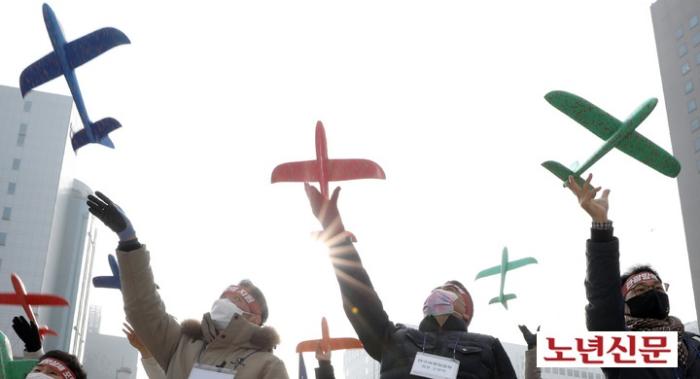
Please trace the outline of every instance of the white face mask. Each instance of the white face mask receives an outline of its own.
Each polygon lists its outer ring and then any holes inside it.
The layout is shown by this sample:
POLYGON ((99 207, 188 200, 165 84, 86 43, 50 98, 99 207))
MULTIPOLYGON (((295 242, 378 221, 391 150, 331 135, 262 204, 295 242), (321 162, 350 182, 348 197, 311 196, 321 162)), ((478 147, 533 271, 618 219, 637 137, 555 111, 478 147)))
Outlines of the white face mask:
POLYGON ((24 378, 27 379, 54 379, 54 378, 50 376, 40 372, 31 372, 24 378))
POLYGON ((238 315, 242 316, 248 312, 242 310, 232 302, 228 299, 224 298, 220 298, 215 301, 210 312, 211 319, 214 323, 215 327, 220 331, 226 329, 232 319, 234 315, 238 315))

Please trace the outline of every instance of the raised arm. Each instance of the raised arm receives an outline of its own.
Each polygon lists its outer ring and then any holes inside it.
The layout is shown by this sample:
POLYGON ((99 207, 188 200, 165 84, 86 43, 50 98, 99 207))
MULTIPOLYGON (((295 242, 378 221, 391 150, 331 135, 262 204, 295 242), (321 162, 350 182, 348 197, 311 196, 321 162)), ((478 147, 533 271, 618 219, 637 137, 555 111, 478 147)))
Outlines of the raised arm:
POLYGON ((373 287, 367 272, 362 265, 360 258, 351 241, 350 234, 345 231, 337 206, 337 202, 340 188, 335 189, 330 199, 325 199, 317 189, 309 184, 305 184, 305 189, 311 205, 312 211, 323 227, 321 238, 329 246, 331 259, 340 288, 345 312, 348 318, 369 355, 377 361, 381 361, 382 345, 394 326, 383 309, 382 303, 373 287))
POLYGON ((100 192, 96 192, 96 196, 89 195, 87 203, 91 213, 119 236, 119 245, 117 253, 120 269, 120 278, 125 312, 128 320, 146 348, 151 352, 162 368, 167 368, 176 349, 181 335, 180 324, 170 315, 166 312, 165 307, 157 292, 150 264, 150 255, 144 246, 139 243, 132 225, 121 208, 100 192))
POLYGON ((620 290, 619 247, 618 239, 613 236, 612 222, 608 218, 609 203, 608 198, 610 190, 604 190, 599 198, 595 197, 602 188, 589 185, 593 175, 589 175, 584 185, 580 187, 570 176, 569 181, 569 187, 577 197, 580 205, 592 218, 591 238, 587 241, 586 250, 587 266, 585 286, 588 303, 585 308, 587 327, 590 331, 620 331, 625 329, 624 318, 624 302, 620 290))

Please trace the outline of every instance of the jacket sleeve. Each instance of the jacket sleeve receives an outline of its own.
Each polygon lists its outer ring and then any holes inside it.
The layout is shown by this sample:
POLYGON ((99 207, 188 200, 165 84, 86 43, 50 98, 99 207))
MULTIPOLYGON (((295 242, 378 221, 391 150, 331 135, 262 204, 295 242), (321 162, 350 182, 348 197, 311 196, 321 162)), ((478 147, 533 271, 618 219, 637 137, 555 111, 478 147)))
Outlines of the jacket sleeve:
POLYGON ((150 264, 150 255, 145 246, 145 244, 132 251, 117 251, 125 312, 128 320, 143 343, 157 361, 161 367, 169 367, 170 359, 175 352, 181 336, 181 328, 179 323, 170 315, 166 312, 165 307, 157 292, 150 264))
POLYGON ((316 379, 335 379, 333 366, 327 361, 319 361, 319 367, 315 369, 315 375, 316 379))
POLYGON ((142 358, 141 361, 148 378, 151 379, 167 379, 164 371, 157 361, 152 357, 148 358, 142 358))
POLYGON ((537 366, 537 356, 536 352, 537 352, 536 348, 531 348, 533 349, 528 349, 525 353, 525 379, 541 379, 541 370, 537 366))
POLYGON ((617 238, 612 236, 611 231, 609 238, 601 238, 596 236, 596 231, 592 230, 592 239, 587 240, 587 249, 586 253, 587 263, 587 269, 585 283, 585 287, 588 303, 585 308, 587 327, 589 331, 625 331, 624 312, 624 304, 620 288, 619 247, 619 242, 617 238))
POLYGON ((259 379, 289 379, 288 372, 287 374, 286 368, 282 360, 276 358, 264 367, 264 371, 260 374, 259 379))
POLYGON ((517 379, 517 376, 510 360, 502 345, 498 339, 496 339, 492 348, 495 359, 495 366, 496 374, 495 378, 500 379, 517 379))
POLYGON ((377 361, 382 361, 382 347, 392 328, 393 324, 384 310, 382 303, 373 287, 367 272, 362 265, 360 258, 352 243, 349 240, 331 247, 331 258, 341 292, 345 312, 347 316, 368 354, 377 361))

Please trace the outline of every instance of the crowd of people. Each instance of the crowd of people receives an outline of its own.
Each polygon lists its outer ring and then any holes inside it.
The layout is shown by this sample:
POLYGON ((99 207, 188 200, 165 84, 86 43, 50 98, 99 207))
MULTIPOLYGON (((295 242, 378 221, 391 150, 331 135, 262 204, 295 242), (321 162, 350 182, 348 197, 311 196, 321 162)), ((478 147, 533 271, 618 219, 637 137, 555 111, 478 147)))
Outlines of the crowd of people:
MULTIPOLYGON (((123 210, 101 192, 88 196, 88 210, 119 236, 117 251, 126 319, 124 331, 132 345, 140 351, 143 365, 151 379, 192 379, 208 377, 215 373, 238 379, 255 378, 275 379, 288 377, 285 365, 273 352, 280 339, 273 328, 265 324, 270 311, 263 292, 249 280, 243 280, 224 289, 201 320, 178 321, 168 314, 155 284, 148 250, 138 239, 133 225, 123 210)), ((393 321, 386 312, 354 245, 352 235, 346 232, 338 207, 340 188, 335 189, 330 198, 326 198, 313 186, 304 184, 312 212, 323 228, 321 237, 328 247, 346 315, 369 356, 380 363, 381 379, 426 377, 415 364, 419 360, 438 360, 447 358, 445 366, 453 378, 516 378, 516 373, 498 338, 468 330, 475 310, 467 287, 455 279, 437 284, 422 304, 424 317, 416 329, 393 321)), ((569 178, 568 185, 581 207, 592 219, 591 235, 586 244, 585 286, 588 303, 585 309, 587 326, 590 331, 678 331, 678 366, 674 368, 602 368, 606 378, 700 378, 700 336, 685 331, 682 322, 670 314, 670 304, 660 275, 648 265, 634 267, 621 275, 619 264, 619 239, 614 236, 612 222, 608 217, 610 191, 591 186, 591 174, 583 185, 569 178)), ((13 322, 13 328, 25 344, 26 357, 39 357, 36 367, 27 375, 27 379, 85 379, 87 375, 75 357, 59 350, 43 354, 36 324, 18 316, 13 322)), ((521 324, 520 329, 527 344, 525 375, 527 379, 541 378, 541 373, 536 364, 536 334, 521 324)), ((315 354, 320 366, 314 370, 317 378, 334 378, 329 351, 319 348, 315 354)))

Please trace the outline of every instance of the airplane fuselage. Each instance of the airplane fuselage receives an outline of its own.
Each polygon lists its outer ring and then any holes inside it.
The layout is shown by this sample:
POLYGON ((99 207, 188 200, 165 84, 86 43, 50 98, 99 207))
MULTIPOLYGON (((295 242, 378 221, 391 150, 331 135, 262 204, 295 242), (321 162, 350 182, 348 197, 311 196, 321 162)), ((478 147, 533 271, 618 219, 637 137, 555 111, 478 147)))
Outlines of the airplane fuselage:
POLYGON ((630 117, 623 122, 621 127, 607 140, 601 148, 580 167, 576 171, 574 175, 578 177, 617 145, 621 141, 635 131, 635 130, 647 117, 653 110, 657 103, 658 99, 649 99, 641 105, 634 111, 630 117))
POLYGON ((500 274, 501 278, 500 288, 499 295, 500 300, 506 307, 506 301, 504 295, 504 289, 506 274, 508 270, 508 249, 504 247, 502 254, 502 260, 500 268, 501 272, 500 274))
POLYGON ((36 323, 37 323, 35 316, 31 308, 26 299, 27 293, 22 281, 14 272, 11 276, 11 280, 15 293, 22 301, 21 305, 25 312, 28 318, 36 323))
POLYGON ((65 49, 66 41, 59 23, 53 10, 45 3, 42 8, 45 24, 55 53, 58 58, 65 78, 79 114, 82 122, 90 140, 94 140, 94 136, 90 127, 91 123, 87 113, 74 70, 70 66, 67 59, 65 49))
POLYGON ((328 173, 328 166, 327 168, 328 160, 327 145, 324 127, 320 121, 318 121, 316 127, 315 141, 316 143, 316 156, 318 167, 318 178, 321 194, 327 199, 329 198, 328 173))

